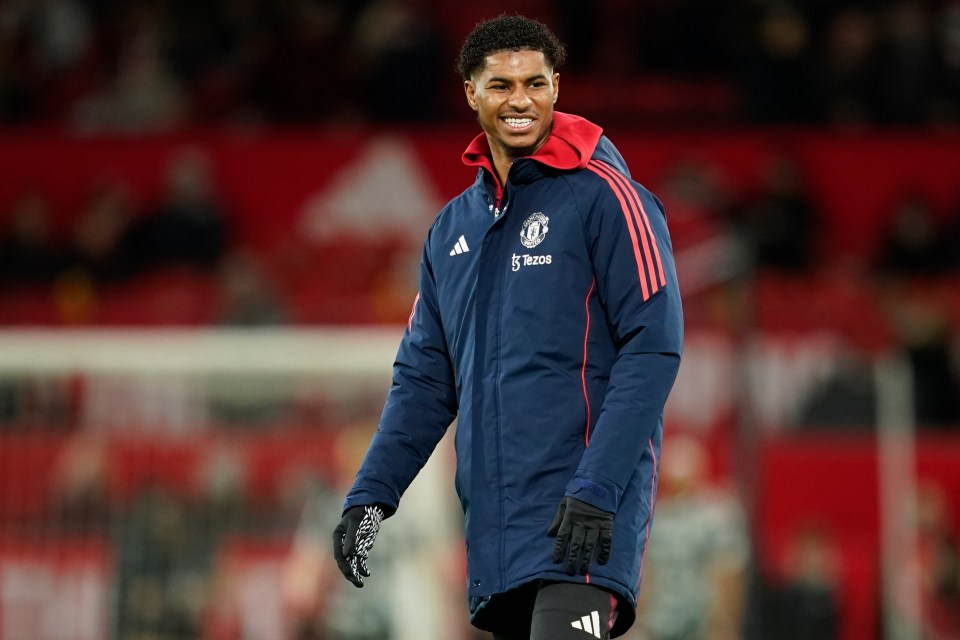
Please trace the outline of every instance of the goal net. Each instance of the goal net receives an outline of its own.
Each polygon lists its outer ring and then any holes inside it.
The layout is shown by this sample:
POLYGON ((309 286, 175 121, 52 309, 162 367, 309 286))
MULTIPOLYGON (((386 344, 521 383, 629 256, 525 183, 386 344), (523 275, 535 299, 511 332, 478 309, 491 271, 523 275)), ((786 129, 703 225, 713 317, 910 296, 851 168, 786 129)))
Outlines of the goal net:
POLYGON ((339 329, 0 331, 0 640, 102 640, 106 638, 235 639, 341 638, 336 621, 349 614, 352 628, 374 637, 403 638, 402 626, 455 639, 446 610, 463 619, 458 509, 453 496, 448 438, 404 498, 404 509, 384 526, 384 541, 372 552, 370 588, 356 590, 340 578, 328 557, 329 533, 339 518, 342 500, 377 421, 388 386, 401 328, 339 329), (417 625, 403 625, 413 594, 399 584, 441 584, 417 611, 417 625))

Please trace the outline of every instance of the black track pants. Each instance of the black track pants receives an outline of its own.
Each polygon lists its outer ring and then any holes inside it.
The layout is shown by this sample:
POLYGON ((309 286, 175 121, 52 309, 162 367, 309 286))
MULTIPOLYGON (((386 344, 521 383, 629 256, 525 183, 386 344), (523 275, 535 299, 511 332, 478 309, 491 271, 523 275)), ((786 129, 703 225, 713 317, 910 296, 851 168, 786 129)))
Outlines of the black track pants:
POLYGON ((570 583, 554 583, 540 587, 537 591, 532 610, 532 616, 516 615, 516 631, 493 633, 493 640, 586 640, 590 638, 608 640, 615 614, 615 600, 610 593, 592 585, 570 583))

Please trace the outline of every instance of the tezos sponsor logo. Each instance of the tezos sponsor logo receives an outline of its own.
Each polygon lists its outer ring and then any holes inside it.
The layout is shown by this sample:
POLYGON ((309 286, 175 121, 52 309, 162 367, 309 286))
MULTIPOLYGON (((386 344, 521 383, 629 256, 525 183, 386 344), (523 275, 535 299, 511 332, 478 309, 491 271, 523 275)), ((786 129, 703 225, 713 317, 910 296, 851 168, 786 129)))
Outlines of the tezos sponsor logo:
POLYGON ((544 239, 549 230, 548 226, 549 218, 541 212, 537 212, 530 215, 523 223, 520 235, 522 244, 528 248, 533 248, 540 244, 544 239))
POLYGON ((513 254, 511 262, 513 272, 519 271, 521 267, 530 266, 535 266, 548 265, 552 263, 552 255, 536 255, 522 254, 524 255, 513 254))

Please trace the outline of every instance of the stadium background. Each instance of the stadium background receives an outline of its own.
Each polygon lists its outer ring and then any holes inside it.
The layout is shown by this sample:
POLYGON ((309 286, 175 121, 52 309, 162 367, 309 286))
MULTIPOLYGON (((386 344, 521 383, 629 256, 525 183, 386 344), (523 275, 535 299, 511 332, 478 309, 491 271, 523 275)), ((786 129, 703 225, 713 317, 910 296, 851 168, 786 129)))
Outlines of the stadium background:
POLYGON ((678 622, 713 610, 715 638, 960 638, 960 583, 956 524, 960 511, 960 340, 960 2, 762 2, 520 0, 469 5, 427 0, 218 0, 2 0, 0 12, 0 640, 395 638, 470 638, 462 605, 462 559, 447 448, 424 476, 375 551, 373 586, 352 594, 323 566, 318 602, 292 602, 288 549, 316 529, 321 543, 384 398, 393 351, 413 298, 420 239, 438 208, 473 178, 456 159, 476 130, 452 67, 458 44, 476 21, 504 9, 542 18, 570 45, 558 106, 604 125, 640 180, 666 202, 685 301, 688 343, 677 387, 668 405, 663 470, 678 476, 657 509, 678 547, 660 549, 679 566, 656 568, 656 546, 650 551, 649 590, 672 594, 657 610, 678 622), (706 584, 709 607, 694 604, 706 584))

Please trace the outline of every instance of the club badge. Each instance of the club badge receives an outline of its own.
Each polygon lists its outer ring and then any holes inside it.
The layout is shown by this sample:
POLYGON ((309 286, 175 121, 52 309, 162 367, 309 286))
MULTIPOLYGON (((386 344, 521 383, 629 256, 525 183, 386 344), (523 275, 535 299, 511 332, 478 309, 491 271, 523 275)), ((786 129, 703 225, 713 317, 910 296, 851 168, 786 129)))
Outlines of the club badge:
POLYGON ((520 235, 522 244, 528 248, 533 248, 539 245, 544 239, 549 230, 548 226, 549 218, 540 211, 529 216, 523 223, 520 235))

